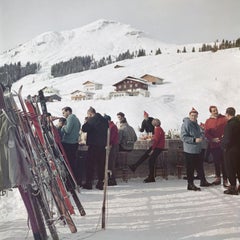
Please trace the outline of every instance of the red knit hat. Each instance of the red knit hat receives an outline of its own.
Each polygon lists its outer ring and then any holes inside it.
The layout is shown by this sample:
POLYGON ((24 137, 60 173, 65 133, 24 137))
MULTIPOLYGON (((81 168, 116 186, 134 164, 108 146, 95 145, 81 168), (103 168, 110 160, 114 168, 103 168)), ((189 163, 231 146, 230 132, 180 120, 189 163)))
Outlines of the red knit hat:
POLYGON ((148 117, 149 115, 145 110, 144 113, 144 117, 148 117))
POLYGON ((192 113, 194 113, 198 114, 197 110, 196 109, 192 107, 191 112, 190 110, 189 115, 192 113))

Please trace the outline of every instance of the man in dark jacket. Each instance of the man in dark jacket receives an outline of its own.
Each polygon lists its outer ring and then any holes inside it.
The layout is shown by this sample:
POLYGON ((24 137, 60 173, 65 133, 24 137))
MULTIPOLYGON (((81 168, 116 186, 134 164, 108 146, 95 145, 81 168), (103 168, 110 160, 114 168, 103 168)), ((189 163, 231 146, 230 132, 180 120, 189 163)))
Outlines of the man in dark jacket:
POLYGON ((240 157, 240 123, 239 119, 235 116, 235 109, 231 107, 230 107, 226 109, 226 113, 225 115, 228 121, 224 129, 224 132, 223 143, 225 160, 228 178, 230 183, 230 185, 227 190, 224 191, 225 194, 238 195, 238 191, 236 187, 236 177, 237 175, 239 182, 240 180, 240 165, 239 161, 240 157))
POLYGON ((97 170, 98 183, 97 181, 96 189, 103 190, 104 169, 105 165, 106 151, 105 146, 106 148, 107 142, 108 122, 101 114, 97 113, 94 108, 90 107, 87 113, 88 117, 86 122, 82 125, 82 131, 87 133, 87 138, 86 143, 88 146, 88 156, 86 166, 86 182, 83 186, 83 188, 88 189, 92 189, 92 182, 94 174, 95 166, 97 170))
POLYGON ((153 135, 154 131, 154 126, 152 124, 153 118, 148 116, 150 115, 145 111, 144 112, 144 120, 142 121, 141 128, 139 130, 140 132, 144 132, 145 131, 148 135, 148 133, 152 133, 153 135))

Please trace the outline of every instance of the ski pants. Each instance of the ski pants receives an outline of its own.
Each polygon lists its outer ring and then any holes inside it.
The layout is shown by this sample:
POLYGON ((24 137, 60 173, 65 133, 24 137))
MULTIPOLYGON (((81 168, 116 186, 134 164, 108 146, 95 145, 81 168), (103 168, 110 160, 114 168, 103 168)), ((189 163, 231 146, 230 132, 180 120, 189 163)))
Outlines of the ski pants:
POLYGON ((98 182, 101 183, 103 182, 104 176, 105 165, 106 151, 105 146, 100 146, 90 145, 88 148, 88 152, 86 166, 86 183, 91 184, 94 177, 94 174, 96 168, 97 174, 98 182))
POLYGON ((184 152, 185 156, 186 169, 187 175, 188 184, 193 184, 194 180, 194 170, 196 170, 202 182, 203 181, 204 181, 205 176, 204 175, 203 165, 203 161, 202 161, 200 153, 198 154, 193 154, 184 152))
POLYGON ((224 161, 223 150, 219 147, 217 148, 211 148, 210 151, 212 155, 214 163, 215 169, 215 173, 216 177, 220 177, 222 172, 223 179, 226 180, 227 178, 226 170, 224 161))

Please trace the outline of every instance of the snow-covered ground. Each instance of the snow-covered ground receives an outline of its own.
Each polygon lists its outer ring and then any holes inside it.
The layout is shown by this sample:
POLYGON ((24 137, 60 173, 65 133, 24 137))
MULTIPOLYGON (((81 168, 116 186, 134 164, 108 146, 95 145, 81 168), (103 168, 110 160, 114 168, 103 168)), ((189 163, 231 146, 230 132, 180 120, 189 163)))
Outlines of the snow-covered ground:
MULTIPOLYGON (((101 226, 102 219, 101 214, 103 196, 103 192, 95 189, 91 190, 81 190, 80 197, 87 214, 86 216, 82 217, 77 214, 73 217, 79 232, 73 234, 69 231, 68 227, 57 224, 58 232, 61 240, 79 240, 83 239, 100 240, 120 240, 124 239, 129 240, 135 239, 142 240, 189 240, 193 239, 202 240, 221 240, 225 239, 232 240, 236 240, 240 239, 240 196, 224 195, 222 186, 214 186, 207 188, 202 188, 202 192, 186 191, 186 181, 172 176, 167 181, 158 176, 156 183, 142 183, 143 179, 138 178, 123 182, 119 179, 117 186, 109 187, 107 191, 107 204, 106 227, 104 231, 101 226)), ((13 192, 8 192, 8 196, 1 197, 0 202, 0 240, 21 240, 25 239, 29 240, 33 239, 31 231, 28 227, 27 215, 24 207, 16 188, 13 192)), ((212 181, 212 176, 209 176, 207 180, 212 181)), ((199 185, 199 180, 195 180, 195 184, 199 185)))

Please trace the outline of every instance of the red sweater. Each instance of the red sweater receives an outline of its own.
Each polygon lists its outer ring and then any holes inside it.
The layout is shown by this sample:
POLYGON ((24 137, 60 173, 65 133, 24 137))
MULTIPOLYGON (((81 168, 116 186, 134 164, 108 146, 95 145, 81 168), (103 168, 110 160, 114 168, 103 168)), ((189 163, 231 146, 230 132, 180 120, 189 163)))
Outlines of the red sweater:
POLYGON ((119 143, 118 130, 117 126, 111 121, 109 124, 110 134, 110 145, 117 145, 119 143))
POLYGON ((210 117, 210 118, 206 120, 205 125, 205 135, 210 144, 210 148, 215 148, 220 147, 221 143, 222 142, 217 143, 213 142, 212 141, 213 138, 217 138, 222 139, 224 132, 224 128, 227 122, 227 121, 226 117, 220 114, 219 114, 217 118, 210 117))
POLYGON ((153 140, 152 149, 154 150, 156 148, 164 149, 165 145, 165 134, 163 130, 160 126, 156 126, 158 127, 155 127, 154 131, 153 140))

